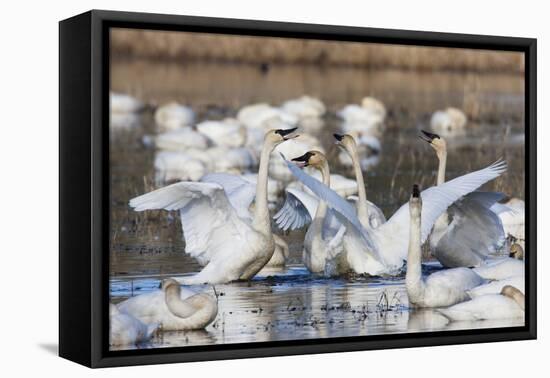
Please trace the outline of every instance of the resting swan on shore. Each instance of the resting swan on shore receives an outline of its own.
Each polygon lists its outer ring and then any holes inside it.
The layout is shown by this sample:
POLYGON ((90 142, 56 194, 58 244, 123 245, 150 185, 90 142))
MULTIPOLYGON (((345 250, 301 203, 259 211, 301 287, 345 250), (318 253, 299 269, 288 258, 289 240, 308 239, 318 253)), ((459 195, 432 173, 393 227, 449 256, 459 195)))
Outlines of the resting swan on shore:
POLYGON ((267 187, 269 156, 274 148, 290 138, 295 129, 287 130, 272 130, 266 133, 261 154, 258 181, 255 191, 253 185, 239 177, 231 175, 216 176, 222 181, 231 178, 236 195, 228 196, 227 187, 214 179, 209 182, 179 182, 132 199, 129 205, 137 211, 160 209, 179 211, 186 244, 186 252, 197 259, 200 264, 205 265, 201 272, 193 276, 182 279, 184 284, 215 283, 224 283, 241 279, 250 279, 268 263, 274 253, 275 243, 272 233, 268 206, 267 187), (250 214, 247 207, 255 200, 254 215, 250 214))

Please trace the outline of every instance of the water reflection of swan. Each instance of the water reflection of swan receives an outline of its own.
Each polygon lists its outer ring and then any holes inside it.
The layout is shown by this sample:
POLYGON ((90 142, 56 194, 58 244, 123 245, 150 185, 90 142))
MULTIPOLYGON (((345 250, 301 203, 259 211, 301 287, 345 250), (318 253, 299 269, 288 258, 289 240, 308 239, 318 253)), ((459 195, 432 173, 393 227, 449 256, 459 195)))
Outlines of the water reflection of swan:
MULTIPOLYGON (((465 196, 454 204, 437 219, 430 237, 430 245, 433 255, 446 267, 469 267, 478 266, 487 258, 489 254, 499 250, 505 244, 505 236, 502 223, 498 215, 490 209, 505 196, 501 193, 483 192, 474 192, 465 196)), ((435 150, 439 163, 437 179, 437 185, 445 184, 445 177, 447 157, 447 148, 446 141, 438 135, 424 131, 418 136, 427 143, 435 150)))
POLYGON ((117 306, 110 304, 110 321, 109 325, 110 329, 109 338, 109 345, 113 346, 130 345, 134 345, 149 340, 160 324, 154 323, 146 324, 130 314, 120 312, 117 306))
POLYGON ((429 331, 442 329, 446 327, 449 323, 449 321, 446 317, 439 313, 435 309, 427 308, 421 308, 417 309, 410 309, 407 326, 407 331, 429 331))
POLYGON ((337 145, 342 147, 347 154, 351 157, 358 187, 358 201, 356 202, 357 216, 362 225, 365 227, 369 226, 375 228, 386 222, 386 219, 383 213, 378 206, 367 200, 365 184, 361 167, 359 163, 359 157, 356 143, 353 137, 349 135, 344 135, 334 134, 337 145))
POLYGON ((239 187, 245 188, 241 196, 237 195, 228 198, 227 189, 218 182, 179 182, 132 199, 129 204, 137 211, 157 209, 179 210, 186 243, 186 251, 206 267, 195 276, 183 278, 183 282, 188 284, 197 283, 220 283, 252 278, 272 257, 275 245, 272 235, 267 196, 267 181, 269 157, 275 146, 287 140, 296 129, 289 130, 272 130, 266 134, 260 162, 258 184, 254 193, 249 190, 251 185, 237 176, 226 175, 232 177, 232 181, 242 183, 242 185, 235 185, 237 192, 239 187), (253 217, 248 211, 248 207, 255 197, 255 205, 253 217))
MULTIPOLYGON (((305 173, 294 164, 286 162, 292 174, 332 208, 346 227, 346 233, 344 240, 348 264, 355 272, 374 275, 385 274, 397 274, 406 259, 409 236, 409 218, 408 203, 404 204, 387 222, 375 229, 362 226, 356 215, 356 211, 349 203, 328 187, 305 173)), ((437 218, 453 203, 485 183, 499 176, 506 168, 506 163, 498 162, 484 169, 464 175, 438 186, 432 187, 423 191, 424 207, 421 234, 422 243, 426 240, 437 218)))
POLYGON ((500 294, 490 294, 477 297, 469 301, 458 304, 445 309, 439 309, 438 311, 453 321, 484 320, 511 319, 524 317, 524 313, 525 299, 523 293, 516 288, 508 285, 503 288, 500 294))
POLYGON ((205 293, 196 293, 187 289, 182 289, 178 282, 173 279, 166 279, 162 281, 162 289, 132 297, 118 304, 118 308, 121 313, 128 314, 136 318, 145 323, 160 324, 163 330, 182 330, 201 329, 213 322, 217 315, 218 310, 217 301, 212 295, 205 293))
POLYGON ((482 278, 472 270, 467 268, 456 268, 439 271, 426 277, 422 277, 421 266, 421 231, 422 200, 418 186, 415 185, 409 202, 410 220, 409 245, 407 262, 406 281, 406 286, 410 304, 419 307, 443 307, 452 305, 467 300, 469 297, 467 291, 484 283, 484 279, 482 278))

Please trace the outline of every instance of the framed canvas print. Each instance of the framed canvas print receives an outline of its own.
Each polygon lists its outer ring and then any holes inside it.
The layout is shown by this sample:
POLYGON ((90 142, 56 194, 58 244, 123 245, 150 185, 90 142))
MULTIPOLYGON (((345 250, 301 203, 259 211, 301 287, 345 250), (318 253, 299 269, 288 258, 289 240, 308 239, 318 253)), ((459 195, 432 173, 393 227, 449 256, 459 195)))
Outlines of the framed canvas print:
POLYGON ((532 39, 101 11, 92 11, 60 22, 60 356, 91 367, 144 364, 530 339, 536 338, 536 40, 532 39))

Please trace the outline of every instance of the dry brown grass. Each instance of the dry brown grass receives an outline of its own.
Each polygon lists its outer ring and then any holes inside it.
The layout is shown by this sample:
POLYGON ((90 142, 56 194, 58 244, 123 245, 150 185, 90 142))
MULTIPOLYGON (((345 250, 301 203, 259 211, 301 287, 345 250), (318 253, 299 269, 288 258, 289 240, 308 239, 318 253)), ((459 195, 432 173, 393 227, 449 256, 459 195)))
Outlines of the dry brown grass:
POLYGON ((131 56, 144 58, 176 60, 180 59, 235 62, 260 64, 265 63, 309 64, 370 67, 387 67, 421 70, 467 70, 483 72, 489 71, 514 72, 524 72, 524 55, 516 52, 503 52, 465 49, 344 42, 265 37, 216 35, 202 33, 172 32, 122 29, 115 29, 111 35, 113 57, 119 58, 131 56))

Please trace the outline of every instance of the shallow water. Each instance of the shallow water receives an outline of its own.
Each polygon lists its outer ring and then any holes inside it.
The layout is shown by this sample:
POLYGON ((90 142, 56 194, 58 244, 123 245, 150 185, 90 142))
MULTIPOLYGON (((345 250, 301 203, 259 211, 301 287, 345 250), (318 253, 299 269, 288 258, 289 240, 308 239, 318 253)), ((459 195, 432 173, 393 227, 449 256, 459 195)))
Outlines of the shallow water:
MULTIPOLYGON (((369 199, 380 206, 387 217, 407 200, 413 182, 426 187, 434 184, 437 164, 434 152, 415 136, 419 128, 427 129, 431 111, 451 105, 462 107, 474 106, 476 116, 465 137, 449 140, 448 179, 484 167, 501 157, 509 163, 509 170, 504 176, 487 185, 484 189, 502 191, 509 195, 524 198, 523 81, 520 76, 455 73, 410 72, 289 66, 273 67, 265 74, 252 65, 178 65, 161 63, 113 61, 112 90, 134 93, 151 104, 177 100, 195 107, 200 120, 234 115, 239 106, 256 101, 278 102, 305 93, 320 97, 329 109, 325 127, 319 135, 330 158, 332 171, 353 178, 352 171, 334 162, 337 151, 332 145, 331 133, 339 128, 334 112, 345 103, 356 102, 364 95, 371 94, 381 99, 388 108, 387 130, 382 139, 382 152, 379 163, 366 172, 369 199)), ((290 268, 279 272, 264 272, 252 281, 216 286, 219 302, 219 314, 215 322, 200 332, 165 332, 143 347, 154 347, 381 334, 441 330, 496 327, 522 325, 511 321, 497 322, 449 323, 433 310, 409 310, 403 278, 380 279, 370 278, 323 279, 309 274, 301 264, 302 230, 282 236, 289 242, 291 253, 290 268)), ((151 111, 145 111, 139 118, 139 127, 111 133, 111 301, 117 302, 129 296, 157 289, 160 277, 187 274, 199 271, 201 266, 183 253, 185 247, 177 214, 157 211, 136 214, 127 205, 130 198, 155 188, 154 151, 143 146, 141 137, 154 132, 151 111)), ((433 260, 425 268, 429 271, 438 269, 433 260)))

